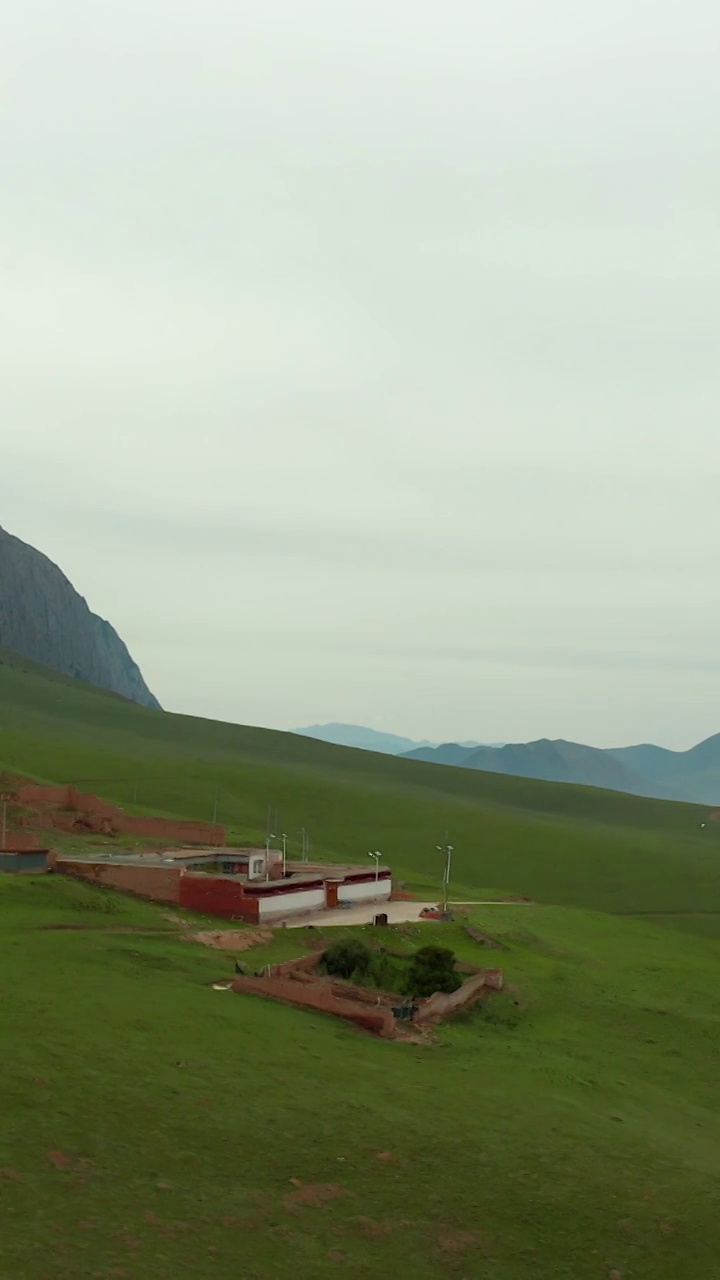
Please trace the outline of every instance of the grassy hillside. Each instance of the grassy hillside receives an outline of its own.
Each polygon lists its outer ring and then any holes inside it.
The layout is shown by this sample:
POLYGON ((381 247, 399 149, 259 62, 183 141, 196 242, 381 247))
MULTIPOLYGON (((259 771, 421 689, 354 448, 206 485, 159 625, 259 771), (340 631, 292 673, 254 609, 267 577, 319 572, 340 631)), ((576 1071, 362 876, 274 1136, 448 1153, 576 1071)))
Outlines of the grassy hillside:
MULTIPOLYGON (((430 765, 333 747, 310 739, 162 714, 99 693, 6 655, 0 663, 0 770, 80 783, 129 805, 209 819, 215 806, 239 838, 263 838, 268 806, 277 809, 279 830, 310 829, 319 852, 358 856, 379 847, 402 877, 438 888, 439 844, 447 832, 456 847, 456 897, 507 891, 532 895, 540 905, 469 908, 469 917, 505 944, 494 953, 514 990, 445 1026, 431 1046, 377 1041, 329 1018, 212 989, 211 982, 232 972, 231 954, 207 951, 188 939, 187 916, 59 877, 0 877, 0 1035, 6 1051, 0 1131, 0 1224, 4 1271, 20 1280, 77 1279, 322 1280, 322 1276, 537 1280, 707 1280, 713 1273, 720 1125, 715 1097, 720 1015, 716 978, 720 951, 720 830, 693 806, 430 765)), ((476 964, 488 958, 457 924, 402 926, 383 935, 404 948, 439 939, 476 964)), ((253 967, 308 950, 318 931, 286 930, 247 957, 253 967)))
MULTIPOLYGON (((715 1273, 716 1194, 720 1145, 714 1062, 718 1051, 717 944, 650 926, 559 908, 483 908, 481 923, 508 943, 501 962, 518 991, 520 1011, 506 997, 445 1027, 430 1048, 377 1041, 333 1020, 209 987, 232 970, 232 956, 207 950, 171 934, 163 910, 65 879, 0 878, 0 965, 13 978, 2 985, 0 1032, 6 1047, 0 1150, 3 1273, 25 1280, 75 1280, 79 1277, 235 1280, 320 1280, 324 1276, 376 1277, 590 1280, 706 1280, 715 1273)), ((441 937, 476 964, 483 954, 457 927, 415 926, 418 937, 441 937)), ((308 948, 302 931, 287 931, 255 957, 258 963, 308 948)))
POLYGON ((0 768, 58 781, 77 781, 119 803, 209 820, 215 811, 239 839, 264 839, 269 806, 277 813, 272 824, 297 842, 302 826, 311 831, 316 852, 365 858, 368 849, 380 849, 401 877, 437 886, 441 860, 435 847, 448 837, 456 847, 454 873, 457 896, 493 889, 597 909, 679 914, 692 926, 695 914, 720 912, 720 823, 700 829, 707 812, 695 806, 643 799, 623 794, 431 765, 337 747, 303 737, 155 712, 103 694, 8 657, 0 666, 0 768))

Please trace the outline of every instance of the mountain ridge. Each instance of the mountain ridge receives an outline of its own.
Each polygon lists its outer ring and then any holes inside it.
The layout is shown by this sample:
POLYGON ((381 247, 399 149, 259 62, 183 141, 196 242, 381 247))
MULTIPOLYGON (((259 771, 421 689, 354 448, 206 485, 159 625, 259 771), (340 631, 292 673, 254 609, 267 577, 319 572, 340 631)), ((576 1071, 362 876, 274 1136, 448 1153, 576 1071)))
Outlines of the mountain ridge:
MULTIPOLYGON (((294 734, 338 745, 393 755, 407 754, 411 750, 434 747, 438 745, 426 739, 419 741, 399 735, 376 730, 366 726, 336 722, 329 722, 325 724, 316 724, 293 729, 294 734)), ((458 745, 465 748, 472 748, 481 745, 473 740, 458 745)))
POLYGON ((160 704, 150 690, 124 642, 109 622, 93 612, 60 568, 45 554, 0 527, 0 646, 70 677, 84 681, 144 706, 159 709, 160 704))
POLYGON ((507 744, 500 748, 482 747, 465 751, 456 743, 443 744, 437 748, 420 748, 404 754, 407 758, 465 768, 558 782, 569 782, 621 791, 637 795, 707 804, 720 804, 720 734, 711 737, 685 752, 675 752, 649 744, 613 749, 601 749, 563 740, 540 739, 529 743, 507 744))

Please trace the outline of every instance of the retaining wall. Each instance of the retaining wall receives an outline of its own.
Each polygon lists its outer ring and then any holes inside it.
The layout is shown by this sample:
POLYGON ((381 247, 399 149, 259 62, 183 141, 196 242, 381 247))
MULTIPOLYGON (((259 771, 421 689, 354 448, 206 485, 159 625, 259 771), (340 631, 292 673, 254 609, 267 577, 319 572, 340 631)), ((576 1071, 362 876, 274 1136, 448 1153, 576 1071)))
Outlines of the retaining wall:
POLYGON ((55 871, 152 900, 173 905, 179 905, 179 886, 182 874, 180 868, 169 867, 125 866, 109 863, 67 859, 55 857, 55 871))
POLYGON ((501 970, 484 970, 470 978, 452 993, 443 993, 437 992, 419 1005, 416 1021, 420 1023, 438 1021, 459 1010, 483 998, 489 991, 503 989, 503 975, 501 970))
POLYGON ((340 1017, 384 1038, 395 1038, 395 1021, 390 1009, 361 1007, 349 1000, 339 998, 333 994, 330 984, 322 981, 300 982, 288 977, 255 978, 243 975, 233 980, 232 991, 259 995, 299 1007, 306 1008, 340 1017))
POLYGON ((269 976, 276 977, 287 977, 299 972, 306 973, 315 970, 319 964, 323 953, 323 948, 319 947, 317 951, 305 955, 298 958, 271 966, 269 970, 269 976))

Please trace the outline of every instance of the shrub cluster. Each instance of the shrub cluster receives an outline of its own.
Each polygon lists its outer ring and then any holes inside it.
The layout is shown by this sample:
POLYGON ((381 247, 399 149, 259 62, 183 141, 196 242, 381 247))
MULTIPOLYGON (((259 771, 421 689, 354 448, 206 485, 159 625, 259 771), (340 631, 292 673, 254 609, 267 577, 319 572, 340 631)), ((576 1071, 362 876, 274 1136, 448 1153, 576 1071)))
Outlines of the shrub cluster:
POLYGON ((362 941, 350 938, 338 941, 325 950, 323 957, 324 967, 329 974, 346 980, 351 978, 360 983, 369 981, 378 986, 399 990, 401 994, 414 998, 428 997, 435 992, 452 992, 462 984, 455 968, 455 954, 449 949, 434 945, 425 946, 416 951, 401 968, 397 963, 391 963, 383 953, 375 953, 362 941))

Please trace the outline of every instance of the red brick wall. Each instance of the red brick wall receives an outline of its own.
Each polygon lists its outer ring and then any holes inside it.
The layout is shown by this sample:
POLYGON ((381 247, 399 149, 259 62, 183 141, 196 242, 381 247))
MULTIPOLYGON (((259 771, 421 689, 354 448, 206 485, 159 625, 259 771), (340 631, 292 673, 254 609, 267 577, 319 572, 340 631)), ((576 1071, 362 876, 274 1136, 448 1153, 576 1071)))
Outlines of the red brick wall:
POLYGON ((36 849, 38 845, 38 841, 37 836, 33 833, 22 833, 14 831, 7 831, 5 837, 4 845, 0 845, 0 851, 5 852, 27 852, 36 849))
POLYGON ((82 861, 56 857, 54 870, 102 885, 114 888, 156 901, 179 905, 179 886, 182 872, 177 867, 120 866, 116 864, 82 861))
POLYGON ((375 1034, 387 1038, 393 1038, 395 1034, 395 1022, 391 1011, 385 1008, 359 1007, 351 1001, 341 999, 333 995, 330 985, 324 981, 310 982, 299 982, 291 978, 272 977, 268 978, 256 978, 243 975, 233 980, 232 991, 260 995, 293 1005, 331 1014, 352 1022, 375 1034))
POLYGON ((436 993, 421 1003, 417 1016, 417 1022, 438 1021, 450 1014, 483 998, 491 990, 501 990, 503 985, 503 975, 501 970, 484 970, 464 982, 461 987, 451 993, 436 993))
POLYGON ((254 922, 259 921, 259 906, 258 899, 245 894, 242 884, 200 873, 196 874, 187 871, 180 880, 179 905, 205 914, 254 922))
POLYGON ((318 967, 322 954, 322 949, 317 951, 270 967, 269 976, 278 977, 287 977, 299 972, 310 972, 318 967))

